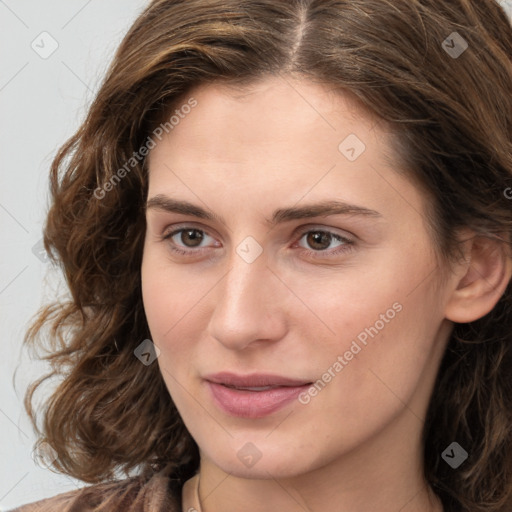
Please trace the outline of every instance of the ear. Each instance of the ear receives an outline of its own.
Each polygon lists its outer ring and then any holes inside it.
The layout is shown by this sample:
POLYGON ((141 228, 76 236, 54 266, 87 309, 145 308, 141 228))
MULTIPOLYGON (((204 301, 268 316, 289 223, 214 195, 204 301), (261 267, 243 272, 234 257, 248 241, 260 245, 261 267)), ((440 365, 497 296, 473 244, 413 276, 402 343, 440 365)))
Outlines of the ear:
POLYGON ((445 307, 445 315, 447 319, 457 323, 466 323, 474 321, 484 316, 493 309, 505 291, 512 275, 512 259, 508 250, 506 242, 473 235, 470 239, 463 242, 464 246, 465 261, 457 264, 454 274, 454 288, 445 307))

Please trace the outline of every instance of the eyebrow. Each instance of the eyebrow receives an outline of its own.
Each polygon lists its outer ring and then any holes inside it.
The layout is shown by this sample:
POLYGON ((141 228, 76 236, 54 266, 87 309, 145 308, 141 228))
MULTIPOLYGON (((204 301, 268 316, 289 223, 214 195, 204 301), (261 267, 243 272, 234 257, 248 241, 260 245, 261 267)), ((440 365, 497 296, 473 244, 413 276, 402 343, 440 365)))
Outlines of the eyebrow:
MULTIPOLYGON (((334 200, 330 200, 314 204, 277 209, 273 213, 270 220, 266 219, 267 224, 274 225, 294 220, 311 218, 321 216, 340 215, 382 218, 382 215, 377 211, 356 205, 334 200)), ((207 220, 216 221, 225 224, 224 219, 213 212, 209 210, 185 201, 174 199, 162 194, 160 194, 148 199, 144 210, 156 209, 156 210, 193 216, 207 220)))

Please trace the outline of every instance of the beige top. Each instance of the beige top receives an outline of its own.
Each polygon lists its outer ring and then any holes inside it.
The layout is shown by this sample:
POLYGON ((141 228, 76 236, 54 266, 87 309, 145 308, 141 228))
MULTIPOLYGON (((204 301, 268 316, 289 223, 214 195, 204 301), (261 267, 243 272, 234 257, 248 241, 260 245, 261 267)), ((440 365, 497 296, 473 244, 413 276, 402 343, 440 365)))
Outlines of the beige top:
POLYGON ((199 473, 184 483, 181 491, 171 484, 169 474, 165 469, 160 472, 156 473, 147 481, 136 477, 110 483, 93 485, 85 487, 21 506, 10 512, 201 512, 198 490, 199 482, 199 473))

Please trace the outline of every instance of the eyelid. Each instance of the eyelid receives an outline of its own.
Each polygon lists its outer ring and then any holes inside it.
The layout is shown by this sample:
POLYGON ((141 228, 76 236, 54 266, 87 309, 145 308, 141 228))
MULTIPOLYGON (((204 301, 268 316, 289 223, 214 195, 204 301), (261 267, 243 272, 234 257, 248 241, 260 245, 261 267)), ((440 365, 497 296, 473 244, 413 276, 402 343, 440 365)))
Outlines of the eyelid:
MULTIPOLYGON (((300 250, 306 253, 313 258, 329 258, 353 250, 356 237, 351 233, 347 236, 338 232, 335 228, 319 225, 310 224, 308 225, 303 225, 294 231, 293 236, 295 241, 291 247, 296 247, 305 234, 313 232, 322 232, 332 235, 334 239, 339 239, 343 244, 333 249, 316 251, 299 246, 300 250)), ((170 239, 175 235, 188 229, 193 229, 202 232, 208 236, 215 239, 215 236, 211 235, 208 230, 202 226, 198 226, 193 222, 185 222, 179 224, 173 225, 172 228, 165 229, 161 236, 161 240, 176 246, 172 250, 183 255, 196 255, 206 250, 209 246, 193 248, 174 244, 170 239)))
POLYGON ((337 257, 349 254, 351 252, 355 249, 355 240, 353 236, 349 237, 341 234, 332 228, 321 226, 302 226, 297 240, 291 247, 299 247, 302 253, 307 254, 308 258, 320 260, 320 261, 333 260, 337 257), (306 248, 299 245, 301 240, 306 234, 316 232, 327 233, 335 240, 339 241, 340 245, 332 249, 315 251, 315 250, 306 248))
MULTIPOLYGON (((339 233, 336 228, 315 224, 309 224, 307 225, 303 225, 296 229, 293 234, 293 237, 302 236, 306 233, 313 231, 321 231, 335 235, 347 241, 354 242, 356 237, 354 235, 343 230, 343 234, 339 233)), ((204 232, 209 236, 215 238, 208 229, 202 226, 198 226, 193 222, 185 222, 174 225, 170 228, 163 231, 162 238, 169 238, 178 232, 189 228, 204 232)))
MULTIPOLYGON (((166 229, 160 237, 162 241, 169 241, 177 234, 184 231, 191 230, 195 230, 199 231, 214 239, 217 238, 211 234, 208 230, 201 227, 196 226, 190 223, 185 223, 181 225, 173 225, 171 229, 166 229)), ((206 249, 206 247, 190 248, 186 248, 186 246, 177 246, 180 247, 185 247, 188 252, 197 252, 201 250, 206 249)))
POLYGON ((164 229, 161 236, 163 238, 167 238, 175 234, 180 231, 183 231, 189 229, 194 229, 203 232, 209 236, 215 238, 210 229, 192 222, 184 222, 175 224, 169 226, 164 229))
POLYGON ((319 231, 329 233, 347 241, 354 242, 356 237, 353 234, 341 229, 315 224, 304 225, 300 227, 296 230, 297 236, 300 232, 300 236, 302 236, 306 233, 319 231))

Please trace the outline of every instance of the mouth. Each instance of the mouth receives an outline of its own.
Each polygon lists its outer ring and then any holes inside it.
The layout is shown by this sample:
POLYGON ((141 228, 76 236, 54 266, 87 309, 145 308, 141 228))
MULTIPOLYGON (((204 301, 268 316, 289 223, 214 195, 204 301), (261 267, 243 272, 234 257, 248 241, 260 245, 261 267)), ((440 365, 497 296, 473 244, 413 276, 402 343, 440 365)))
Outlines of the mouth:
POLYGON ((287 387, 285 386, 262 386, 258 387, 236 386, 224 384, 219 384, 222 385, 228 388, 233 389, 248 391, 256 392, 269 390, 270 389, 275 389, 278 387, 287 387))
POLYGON ((263 417, 273 413, 290 404, 299 394, 307 389, 312 383, 311 381, 292 379, 287 377, 269 374, 255 374, 243 376, 225 372, 203 377, 215 404, 223 412, 229 415, 244 418, 250 418, 254 419, 263 417))
POLYGON ((239 375, 229 372, 221 372, 208 375, 202 378, 208 381, 234 388, 264 388, 287 387, 295 387, 312 383, 309 381, 289 378, 289 377, 266 373, 262 373, 247 375, 239 375))

